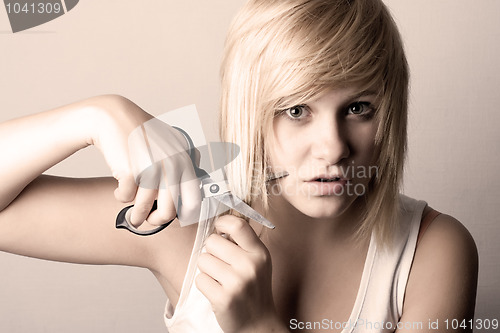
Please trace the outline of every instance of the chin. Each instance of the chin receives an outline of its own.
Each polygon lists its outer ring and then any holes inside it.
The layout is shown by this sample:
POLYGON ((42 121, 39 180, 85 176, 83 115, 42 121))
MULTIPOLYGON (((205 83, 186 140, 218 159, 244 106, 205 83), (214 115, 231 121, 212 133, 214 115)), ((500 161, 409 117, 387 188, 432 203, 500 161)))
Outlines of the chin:
POLYGON ((356 199, 356 197, 331 195, 327 196, 316 196, 301 198, 285 198, 294 208, 304 215, 314 219, 331 219, 339 217, 345 213, 356 199))

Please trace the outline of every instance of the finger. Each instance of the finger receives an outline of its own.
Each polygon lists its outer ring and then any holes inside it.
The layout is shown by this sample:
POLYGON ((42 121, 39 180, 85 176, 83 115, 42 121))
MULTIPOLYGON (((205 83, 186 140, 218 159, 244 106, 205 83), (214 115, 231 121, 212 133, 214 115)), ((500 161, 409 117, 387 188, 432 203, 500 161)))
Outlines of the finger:
POLYGON ((206 273, 201 273, 196 276, 195 281, 196 286, 199 290, 209 301, 212 305, 216 303, 218 299, 223 292, 223 287, 215 280, 206 273))
POLYGON ((246 254, 246 251, 243 250, 236 244, 222 236, 217 234, 211 234, 207 239, 205 243, 205 248, 208 253, 218 258, 226 263, 230 265, 237 262, 241 259, 242 255, 246 254), (244 254, 240 252, 245 252, 244 254))
POLYGON ((175 158, 166 159, 162 161, 162 174, 166 182, 175 206, 180 224, 183 226, 199 222, 199 215, 201 203, 200 181, 197 177, 190 159, 187 153, 183 152, 175 155, 175 158))
POLYGON ((214 224, 215 228, 217 232, 226 234, 231 237, 233 241, 243 249, 249 252, 255 252, 261 250, 264 246, 260 239, 258 237, 255 232, 249 224, 249 223, 242 219, 234 216, 229 215, 225 215, 217 219, 214 224))
POLYGON ((158 226, 167 223, 172 220, 176 217, 176 211, 170 192, 166 189, 163 188, 158 191, 157 208, 155 211, 151 212, 147 218, 147 222, 153 225, 158 226))
POLYGON ((159 191, 155 189, 151 189, 139 188, 137 192, 136 198, 134 206, 131 210, 130 223, 136 227, 141 225, 147 218, 152 208, 154 200, 155 200, 159 191))
POLYGON ((226 263, 218 258, 208 253, 202 253, 198 259, 198 267, 200 271, 208 275, 218 282, 219 284, 224 285, 234 276, 231 266, 226 263))
MULTIPOLYGON (((175 210, 176 214, 180 222, 179 213, 179 206, 178 208, 179 202, 180 190, 178 180, 180 176, 175 168, 171 168, 169 173, 166 172, 164 167, 163 176, 162 184, 166 184, 165 190, 168 194, 174 207, 174 212, 175 210), (177 179, 177 181, 174 180, 177 179)), ((182 222, 181 225, 182 227, 182 222)))
POLYGON ((181 181, 179 190, 181 198, 179 207, 177 209, 179 220, 183 226, 199 222, 200 216, 201 199, 200 182, 199 178, 187 178, 191 180, 185 181, 181 181))
POLYGON ((129 202, 133 201, 137 191, 137 186, 133 176, 132 175, 122 176, 115 175, 115 177, 118 181, 118 187, 114 190, 114 195, 117 200, 121 202, 129 202))

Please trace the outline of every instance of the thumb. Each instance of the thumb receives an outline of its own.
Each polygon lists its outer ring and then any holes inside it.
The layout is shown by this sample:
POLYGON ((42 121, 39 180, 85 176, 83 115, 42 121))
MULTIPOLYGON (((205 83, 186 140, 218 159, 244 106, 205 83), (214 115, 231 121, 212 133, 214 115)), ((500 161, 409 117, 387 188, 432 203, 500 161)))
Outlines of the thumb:
POLYGON ((114 190, 114 195, 117 200, 123 202, 132 202, 135 197, 137 190, 137 186, 134 177, 130 174, 121 176, 115 175, 114 176, 118 181, 118 187, 114 190))

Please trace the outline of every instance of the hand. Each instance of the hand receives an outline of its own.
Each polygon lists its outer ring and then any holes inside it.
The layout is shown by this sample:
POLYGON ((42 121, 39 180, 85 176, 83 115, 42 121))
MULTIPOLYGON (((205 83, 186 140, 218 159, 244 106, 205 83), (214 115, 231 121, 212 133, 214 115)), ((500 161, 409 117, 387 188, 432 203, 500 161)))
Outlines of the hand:
POLYGON ((137 227, 145 221, 153 225, 161 225, 173 219, 178 215, 180 219, 190 222, 195 221, 200 201, 199 181, 195 175, 190 157, 187 153, 188 145, 182 134, 168 125, 154 118, 129 100, 119 96, 102 96, 95 99, 95 103, 98 116, 89 142, 99 148, 112 171, 113 177, 118 180, 118 187, 115 191, 115 196, 119 201, 128 202, 135 200, 134 207, 131 211, 130 222, 137 227), (151 207, 156 198, 158 203, 158 208, 150 214, 151 207), (180 195, 182 202, 182 207, 175 208, 180 195))
POLYGON ((205 295, 212 305, 219 324, 225 332, 263 331, 270 332, 270 323, 274 324, 278 322, 273 299, 271 284, 272 267, 270 254, 248 223, 242 219, 228 215, 216 219, 215 226, 216 232, 207 238, 205 245, 207 252, 200 255, 198 266, 201 272, 196 278, 196 284, 199 290, 205 295), (230 237, 225 238, 221 234, 230 237))

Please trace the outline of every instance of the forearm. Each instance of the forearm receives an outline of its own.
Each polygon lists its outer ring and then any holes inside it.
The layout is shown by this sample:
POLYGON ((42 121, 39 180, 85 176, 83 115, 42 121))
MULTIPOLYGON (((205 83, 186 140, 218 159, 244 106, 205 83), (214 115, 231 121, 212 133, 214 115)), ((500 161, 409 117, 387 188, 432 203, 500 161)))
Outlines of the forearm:
POLYGON ((27 185, 46 170, 77 151, 91 144, 90 140, 92 128, 98 113, 99 105, 105 102, 106 97, 97 97, 48 111, 25 117, 8 121, 0 125, 0 155, 2 160, 0 170, 0 180, 2 184, 0 188, 0 211, 8 206, 27 185))
MULTIPOLYGON (((154 258, 148 249, 154 237, 142 238, 126 232, 117 232, 114 226, 116 215, 124 205, 132 201, 137 205, 141 198, 135 196, 142 190, 148 190, 154 194, 155 189, 138 188, 130 166, 129 148, 128 144, 130 133, 153 117, 123 96, 107 95, 92 98, 53 110, 0 124, 0 152, 2 159, 0 170, 0 250, 46 259, 83 263, 98 263, 121 264, 150 267, 154 258), (85 179, 39 176, 46 170, 80 149, 93 144, 103 155, 115 178, 85 179)), ((157 220, 160 224, 172 220, 160 216, 157 220)), ((158 211, 162 205, 174 204, 166 201, 160 203, 158 211)), ((176 211, 168 206, 165 211, 176 211)), ((147 218, 148 209, 143 220, 147 218)))

